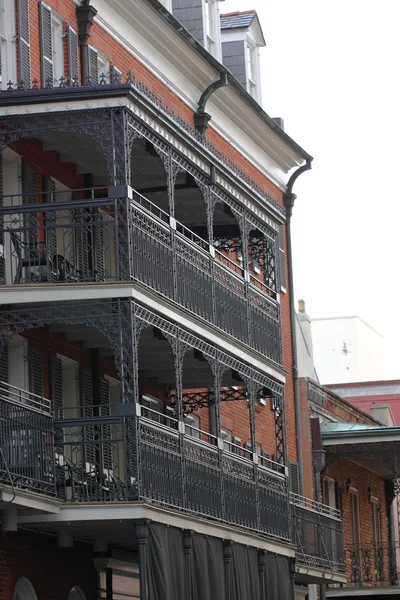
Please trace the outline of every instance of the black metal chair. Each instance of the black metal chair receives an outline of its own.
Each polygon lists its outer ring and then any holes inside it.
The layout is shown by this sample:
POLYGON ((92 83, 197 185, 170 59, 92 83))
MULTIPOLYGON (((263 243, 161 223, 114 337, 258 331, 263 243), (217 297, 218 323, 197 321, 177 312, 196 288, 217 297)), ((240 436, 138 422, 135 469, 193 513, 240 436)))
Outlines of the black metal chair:
MULTIPOLYGON (((21 283, 23 269, 28 268, 30 269, 42 266, 47 266, 48 264, 46 253, 40 253, 37 247, 35 248, 31 246, 28 242, 21 240, 17 232, 9 228, 7 228, 10 235, 12 245, 14 249, 14 253, 18 261, 16 273, 13 284, 17 284, 21 283)), ((30 281, 34 280, 34 275, 31 271, 30 281)))

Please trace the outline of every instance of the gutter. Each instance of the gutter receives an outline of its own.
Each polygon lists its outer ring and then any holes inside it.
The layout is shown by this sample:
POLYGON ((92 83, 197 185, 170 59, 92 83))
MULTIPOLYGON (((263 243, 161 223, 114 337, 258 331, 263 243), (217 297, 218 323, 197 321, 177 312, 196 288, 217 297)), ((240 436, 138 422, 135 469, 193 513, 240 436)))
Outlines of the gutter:
POLYGON ((246 103, 257 113, 267 126, 270 129, 290 148, 297 153, 306 161, 312 161, 313 157, 310 155, 287 134, 283 130, 262 108, 244 88, 228 69, 225 67, 206 50, 162 4, 159 0, 145 0, 148 4, 152 6, 164 20, 179 34, 181 38, 204 58, 220 75, 220 79, 226 76, 228 85, 234 89, 246 103))

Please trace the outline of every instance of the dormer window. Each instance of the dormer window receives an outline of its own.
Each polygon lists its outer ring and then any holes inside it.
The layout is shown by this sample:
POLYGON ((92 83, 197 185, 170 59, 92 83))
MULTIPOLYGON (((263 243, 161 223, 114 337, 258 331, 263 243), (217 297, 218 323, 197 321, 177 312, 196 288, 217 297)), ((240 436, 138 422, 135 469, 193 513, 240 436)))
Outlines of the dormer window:
POLYGON ((168 8, 168 1, 172 6, 172 13, 176 19, 180 22, 203 47, 218 60, 222 61, 219 4, 221 0, 161 0, 164 5, 168 8))
POLYGON ((208 52, 217 58, 220 58, 220 36, 219 19, 218 0, 204 0, 204 46, 208 52))
POLYGON ((232 73, 254 99, 261 104, 261 83, 259 57, 259 47, 265 46, 265 42, 257 14, 253 9, 247 11, 229 13, 221 16, 220 24, 221 28, 222 50, 222 59, 223 63, 232 73))
POLYGON ((170 0, 160 0, 161 4, 169 11, 172 12, 172 1, 170 0))
POLYGON ((252 44, 249 40, 246 44, 246 70, 247 90, 254 99, 257 99, 257 49, 252 44))

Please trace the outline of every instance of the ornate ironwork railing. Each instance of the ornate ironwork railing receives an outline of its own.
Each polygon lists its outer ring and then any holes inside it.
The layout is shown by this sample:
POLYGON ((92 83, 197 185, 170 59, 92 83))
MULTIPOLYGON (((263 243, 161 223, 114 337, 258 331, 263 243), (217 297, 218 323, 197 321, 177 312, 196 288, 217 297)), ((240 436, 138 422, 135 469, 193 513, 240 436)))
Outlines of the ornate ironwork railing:
POLYGON ((396 586, 400 585, 400 547, 399 543, 390 544, 381 542, 382 543, 359 544, 347 545, 345 548, 345 555, 347 582, 347 587, 355 587, 396 586))
POLYGON ((56 494, 55 476, 53 420, 47 410, 47 400, 9 385, 1 383, 0 388, 0 483, 11 487, 40 493, 51 496, 56 494))
POLYGON ((296 559, 299 563, 311 566, 331 569, 337 571, 345 571, 343 532, 340 511, 306 498, 290 493, 290 500, 292 511, 294 540, 297 546, 296 559))
POLYGON ((51 192, 52 202, 41 202, 43 194, 4 197, 0 213, 6 277, 4 283, 11 284, 52 283, 69 283, 136 280, 179 304, 280 364, 282 360, 279 304, 269 294, 265 284, 255 285, 245 279, 235 263, 229 264, 218 259, 205 241, 179 223, 172 223, 169 216, 138 193, 133 192, 133 199, 121 198, 84 199, 94 194, 94 190, 72 190, 73 200, 65 200, 65 192, 51 192))
POLYGON ((139 493, 140 497, 150 499, 207 517, 211 517, 223 522, 238 525, 286 540, 290 539, 290 527, 287 480, 286 476, 276 471, 256 465, 250 460, 228 451, 220 450, 217 446, 188 435, 181 436, 178 432, 141 417, 139 434, 140 444, 140 476, 139 493))

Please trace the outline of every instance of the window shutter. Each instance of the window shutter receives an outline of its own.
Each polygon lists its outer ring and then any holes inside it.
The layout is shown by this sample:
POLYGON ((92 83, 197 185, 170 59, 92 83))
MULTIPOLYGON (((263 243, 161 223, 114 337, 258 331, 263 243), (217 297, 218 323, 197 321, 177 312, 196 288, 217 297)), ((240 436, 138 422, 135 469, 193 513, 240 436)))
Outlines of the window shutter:
MULTIPOLYGON (((102 440, 104 441, 103 446, 103 467, 106 469, 112 469, 113 461, 113 454, 111 440, 112 436, 111 425, 102 425, 102 440)), ((100 396, 101 416, 110 416, 111 413, 110 408, 110 392, 108 380, 102 379, 100 383, 100 396)))
POLYGON ((89 73, 90 81, 92 85, 98 85, 99 79, 98 58, 98 54, 95 48, 89 46, 89 73))
POLYGON ((336 482, 335 483, 335 501, 336 507, 342 514, 342 489, 340 485, 336 482))
POLYGON ((42 74, 42 86, 45 87, 48 85, 53 86, 53 61, 52 38, 52 15, 51 8, 41 2, 40 7, 40 26, 41 48, 42 74))
POLYGON ((2 352, 0 356, 0 381, 7 383, 8 383, 8 344, 5 344, 5 345, 2 352))
POLYGON ((29 346, 28 353, 29 375, 29 384, 30 392, 39 396, 43 396, 43 355, 41 351, 36 348, 29 346))
MULTIPOLYGON (((23 204, 36 204, 36 170, 24 161, 22 163, 22 182, 23 204)), ((30 249, 37 249, 38 234, 37 225, 37 215, 34 213, 26 213, 24 217, 24 226, 27 228, 26 237, 30 249)))
MULTIPOLYGON (((63 406, 63 382, 62 363, 61 359, 56 356, 50 356, 50 373, 51 393, 52 407, 54 414, 56 418, 62 418, 63 416, 62 412, 63 406)), ((68 413, 66 416, 68 417, 68 413)))
POLYGON ((103 281, 105 278, 105 272, 104 249, 104 235, 102 215, 98 212, 96 216, 95 225, 93 228, 94 242, 95 274, 95 279, 98 281, 103 281))
POLYGON ((18 19, 19 65, 19 78, 26 86, 30 87, 31 83, 30 53, 29 18, 29 0, 17 0, 18 19))
POLYGON ((278 244, 278 255, 279 277, 279 283, 281 291, 286 291, 286 282, 285 261, 284 238, 284 227, 285 226, 281 225, 278 234, 277 238, 278 244))
POLYGON ((111 73, 111 83, 114 84, 121 84, 122 82, 122 75, 121 71, 116 68, 115 66, 112 66, 111 73))
MULTIPOLYGON (((56 211, 47 211, 45 216, 46 232, 46 249, 51 259, 53 262, 57 254, 56 220, 57 216, 56 211)), ((45 193, 45 202, 52 203, 56 201, 55 192, 55 181, 46 175, 43 179, 43 190, 45 193)))
POLYGON ((80 372, 80 390, 82 413, 82 417, 93 417, 93 406, 92 383, 91 372, 82 369, 80 372))
POLYGON ((75 236, 75 246, 76 258, 75 263, 77 267, 79 281, 87 281, 91 279, 89 264, 89 257, 92 246, 92 236, 91 217, 85 215, 85 209, 78 209, 74 211, 74 222, 77 226, 74 228, 75 236))
POLYGON ((79 73, 79 69, 78 64, 79 64, 78 53, 78 36, 76 32, 70 27, 68 29, 68 73, 70 82, 70 86, 75 80, 78 84, 79 73))
POLYGON ((300 493, 299 472, 298 463, 296 462, 289 462, 289 480, 290 492, 291 492, 298 495, 300 493))

